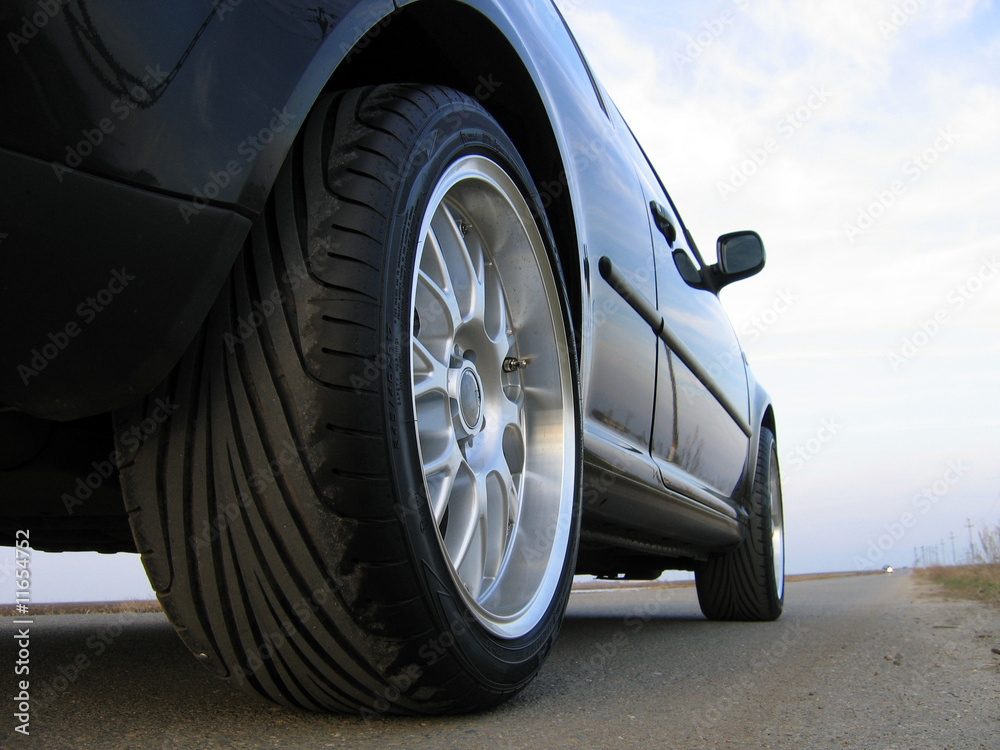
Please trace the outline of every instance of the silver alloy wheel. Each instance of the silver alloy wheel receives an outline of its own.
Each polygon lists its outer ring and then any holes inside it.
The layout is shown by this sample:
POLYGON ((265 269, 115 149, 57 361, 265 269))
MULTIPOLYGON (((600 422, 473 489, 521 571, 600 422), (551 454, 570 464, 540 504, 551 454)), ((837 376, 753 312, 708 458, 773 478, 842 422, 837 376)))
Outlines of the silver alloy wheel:
POLYGON ((559 586, 570 541, 575 493, 576 427, 571 365, 557 284, 531 210, 514 182, 498 164, 484 156, 466 156, 451 164, 435 187, 422 222, 412 290, 411 365, 413 403, 424 485, 440 544, 459 591, 479 622, 498 637, 522 637, 541 622, 559 586))
POLYGON ((771 525, 772 533, 771 537, 773 569, 776 593, 779 600, 783 597, 784 579, 784 547, 783 510, 779 472, 776 463, 776 457, 773 452, 770 458, 769 487, 769 498, 771 509, 771 525))

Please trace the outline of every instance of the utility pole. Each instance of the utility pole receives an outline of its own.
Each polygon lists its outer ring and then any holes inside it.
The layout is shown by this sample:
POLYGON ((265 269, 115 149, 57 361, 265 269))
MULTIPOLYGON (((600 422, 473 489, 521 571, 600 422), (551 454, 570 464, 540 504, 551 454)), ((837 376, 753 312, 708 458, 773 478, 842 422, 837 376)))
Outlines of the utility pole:
POLYGON ((958 564, 956 548, 955 539, 956 541, 956 536, 954 531, 952 531, 949 538, 950 538, 953 556, 953 566, 958 564))
POLYGON ((970 564, 975 564, 977 557, 973 534, 974 526, 970 519, 967 518, 967 522, 966 527, 969 533, 969 560, 970 564))

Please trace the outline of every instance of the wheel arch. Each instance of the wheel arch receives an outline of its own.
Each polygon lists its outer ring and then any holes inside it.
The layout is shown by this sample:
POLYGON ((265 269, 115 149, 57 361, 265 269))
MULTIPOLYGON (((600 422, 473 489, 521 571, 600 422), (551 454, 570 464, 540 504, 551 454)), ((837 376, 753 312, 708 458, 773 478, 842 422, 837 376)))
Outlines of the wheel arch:
POLYGON ((775 419, 773 406, 769 403, 762 418, 761 423, 762 426, 768 428, 773 434, 777 435, 776 423, 775 419))
POLYGON ((749 503, 749 494, 752 490, 754 470, 757 465, 762 429, 766 428, 774 435, 777 443, 776 417, 771 397, 756 379, 752 371, 748 367, 747 371, 750 399, 750 409, 751 423, 754 427, 753 434, 750 439, 747 462, 747 472, 740 497, 744 504, 749 503))
POLYGON ((348 49, 342 39, 323 46, 297 88, 301 97, 309 87, 313 103, 324 92, 396 82, 437 84, 454 88, 474 98, 495 118, 514 143, 534 181, 556 244, 554 248, 566 286, 579 350, 583 311, 583 275, 575 217, 566 168, 546 102, 539 93, 539 73, 533 69, 529 53, 516 38, 511 26, 506 32, 499 27, 509 23, 498 5, 491 0, 481 3, 481 10, 454 0, 411 0, 387 16, 370 11, 362 16, 369 24, 355 41, 348 49), (316 66, 330 68, 323 87, 316 89, 316 66))

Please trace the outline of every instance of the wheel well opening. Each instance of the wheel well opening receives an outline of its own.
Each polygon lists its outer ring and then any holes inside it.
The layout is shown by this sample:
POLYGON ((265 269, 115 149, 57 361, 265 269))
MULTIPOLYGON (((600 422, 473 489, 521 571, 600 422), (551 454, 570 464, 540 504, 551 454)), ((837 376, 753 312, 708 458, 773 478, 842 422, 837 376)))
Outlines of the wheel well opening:
POLYGON ((768 405, 762 420, 762 426, 770 430, 773 434, 777 435, 776 425, 773 408, 768 405))
POLYGON ((554 237, 569 296, 569 301, 579 351, 582 310, 579 248, 565 171, 553 131, 535 84, 514 48, 487 18, 472 8, 447 0, 426 0, 408 5, 381 20, 352 49, 326 85, 330 91, 388 83, 426 83, 452 87, 476 99, 497 120, 514 143, 535 182, 554 237))

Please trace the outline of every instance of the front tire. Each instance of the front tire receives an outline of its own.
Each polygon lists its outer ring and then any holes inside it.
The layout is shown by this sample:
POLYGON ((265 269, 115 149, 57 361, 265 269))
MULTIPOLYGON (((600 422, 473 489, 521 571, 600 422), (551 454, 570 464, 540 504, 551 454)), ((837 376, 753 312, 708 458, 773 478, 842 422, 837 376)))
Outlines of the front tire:
POLYGON ((480 106, 459 92, 438 87, 393 85, 329 95, 318 102, 276 183, 275 189, 201 334, 165 384, 141 404, 116 416, 119 437, 166 405, 169 413, 136 447, 121 439, 123 486, 138 547, 164 609, 191 650, 220 675, 280 703, 311 709, 369 714, 458 712, 490 707, 514 695, 534 677, 556 638, 572 582, 579 533, 581 450, 578 373, 565 295, 541 205, 525 167, 508 137, 480 106))
POLYGON ((775 436, 771 430, 762 427, 749 507, 749 526, 745 538, 737 548, 712 558, 696 571, 696 585, 699 602, 704 615, 712 620, 773 621, 781 616, 784 599, 784 530, 781 488, 775 436))

